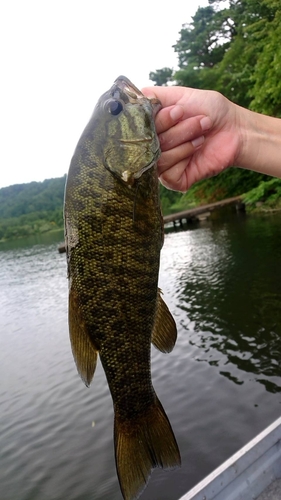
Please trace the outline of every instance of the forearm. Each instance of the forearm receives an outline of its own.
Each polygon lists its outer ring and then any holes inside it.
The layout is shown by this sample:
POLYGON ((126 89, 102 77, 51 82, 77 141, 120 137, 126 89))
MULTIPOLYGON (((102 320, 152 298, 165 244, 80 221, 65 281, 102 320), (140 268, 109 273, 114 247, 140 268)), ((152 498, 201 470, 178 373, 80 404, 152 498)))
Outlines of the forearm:
POLYGON ((240 140, 240 146, 238 154, 236 158, 236 165, 243 168, 253 170, 262 173, 281 178, 281 119, 255 113, 240 107, 237 110, 238 115, 240 140))

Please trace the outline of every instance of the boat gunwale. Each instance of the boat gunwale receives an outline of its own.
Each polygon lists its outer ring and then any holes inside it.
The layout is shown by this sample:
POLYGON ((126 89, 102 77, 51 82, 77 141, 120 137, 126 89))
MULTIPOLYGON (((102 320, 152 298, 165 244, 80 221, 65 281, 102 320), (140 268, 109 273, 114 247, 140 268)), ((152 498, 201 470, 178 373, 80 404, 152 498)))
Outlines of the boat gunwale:
POLYGON ((244 446, 178 500, 244 500, 257 498, 272 481, 281 477, 281 417, 280 417, 244 446))

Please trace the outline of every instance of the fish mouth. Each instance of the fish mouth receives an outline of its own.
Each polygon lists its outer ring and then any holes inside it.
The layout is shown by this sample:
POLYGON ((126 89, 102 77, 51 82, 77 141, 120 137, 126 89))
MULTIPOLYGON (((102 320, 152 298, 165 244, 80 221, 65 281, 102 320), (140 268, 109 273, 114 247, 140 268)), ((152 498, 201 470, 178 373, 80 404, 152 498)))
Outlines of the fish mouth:
POLYGON ((145 97, 144 96, 138 88, 126 77, 122 75, 121 75, 114 81, 114 85, 115 85, 123 91, 133 99, 141 98, 145 97))
POLYGON ((129 102, 134 103, 141 101, 145 101, 149 100, 152 107, 154 119, 159 110, 161 109, 162 105, 159 99, 155 98, 147 98, 126 76, 120 75, 114 82, 113 87, 113 91, 112 93, 113 97, 121 98, 125 94, 129 102), (119 91, 119 96, 118 94, 119 91))

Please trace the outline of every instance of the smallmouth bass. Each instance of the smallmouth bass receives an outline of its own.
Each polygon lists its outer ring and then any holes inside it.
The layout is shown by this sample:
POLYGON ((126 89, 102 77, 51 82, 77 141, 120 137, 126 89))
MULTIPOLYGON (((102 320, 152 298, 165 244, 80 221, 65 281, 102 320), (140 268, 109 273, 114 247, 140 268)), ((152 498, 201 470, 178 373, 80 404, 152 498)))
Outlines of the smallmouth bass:
POLYGON ((152 469, 156 467, 170 468, 180 465, 180 453, 169 421, 152 385, 150 365, 151 342, 163 352, 171 352, 176 340, 176 325, 158 289, 158 279, 160 252, 163 242, 163 223, 159 197, 159 186, 156 163, 160 155, 159 141, 155 129, 154 118, 161 105, 157 99, 147 99, 126 77, 120 76, 109 90, 100 97, 93 114, 78 143, 71 162, 66 184, 64 209, 65 231, 69 286, 69 328, 72 350, 79 374, 87 386, 91 384, 99 354, 107 379, 114 405, 114 436, 116 467, 121 490, 125 500, 137 499, 147 483, 152 469))

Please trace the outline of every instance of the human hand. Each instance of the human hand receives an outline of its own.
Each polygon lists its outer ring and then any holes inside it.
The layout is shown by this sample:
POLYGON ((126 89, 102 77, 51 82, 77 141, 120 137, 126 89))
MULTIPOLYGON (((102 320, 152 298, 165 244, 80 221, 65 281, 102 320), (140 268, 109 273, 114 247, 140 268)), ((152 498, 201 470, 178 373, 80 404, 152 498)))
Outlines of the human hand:
POLYGON ((156 116, 156 129, 159 137, 162 153, 158 163, 159 178, 163 185, 170 189, 184 192, 194 183, 205 178, 216 175, 229 166, 233 165, 239 153, 240 142, 239 129, 239 107, 232 103, 218 92, 201 90, 175 86, 165 87, 155 87, 142 88, 143 93, 148 97, 157 97, 161 102, 163 107, 156 116))

